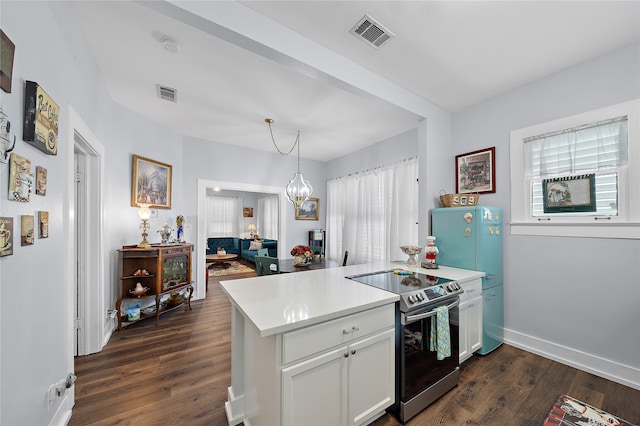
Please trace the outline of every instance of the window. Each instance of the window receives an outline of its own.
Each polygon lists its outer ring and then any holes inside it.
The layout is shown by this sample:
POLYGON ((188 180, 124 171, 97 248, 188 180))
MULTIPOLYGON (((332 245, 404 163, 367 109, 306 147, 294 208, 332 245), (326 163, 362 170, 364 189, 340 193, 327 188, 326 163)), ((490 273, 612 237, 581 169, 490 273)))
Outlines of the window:
POLYGON ((512 215, 511 230, 515 234, 609 237, 618 238, 640 238, 640 163, 638 156, 640 145, 638 133, 640 102, 636 100, 511 132, 511 159, 512 215), (569 183, 578 181, 593 182, 592 194, 587 193, 582 199, 595 201, 585 208, 571 208, 573 200, 559 201, 563 208, 545 209, 552 199, 558 203, 556 188, 571 188, 577 191, 586 189, 569 183), (545 181, 548 192, 544 193, 545 181))
POLYGON ((240 235, 242 231, 241 224, 241 220, 243 216, 242 199, 235 197, 225 197, 207 196, 207 233, 208 237, 235 237, 240 235))
POLYGON ((391 165, 327 181, 327 230, 328 252, 331 259, 341 261, 344 251, 349 251, 350 264, 406 259, 399 247, 403 245, 416 245, 418 237, 418 186, 417 181, 418 173, 416 157, 391 165))

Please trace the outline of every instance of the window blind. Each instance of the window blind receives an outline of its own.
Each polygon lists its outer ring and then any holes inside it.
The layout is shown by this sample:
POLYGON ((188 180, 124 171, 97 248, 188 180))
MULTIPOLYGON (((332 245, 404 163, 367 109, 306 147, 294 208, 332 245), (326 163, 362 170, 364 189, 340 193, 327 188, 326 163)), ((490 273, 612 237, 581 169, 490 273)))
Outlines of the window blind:
MULTIPOLYGON (((524 139, 525 161, 525 178, 531 182, 532 216, 543 216, 542 179, 549 177, 559 177, 587 173, 596 173, 596 193, 597 215, 617 215, 618 199, 618 175, 628 164, 628 116, 622 116, 611 119, 524 139)), ((594 213, 573 213, 570 215, 589 215, 594 213)))

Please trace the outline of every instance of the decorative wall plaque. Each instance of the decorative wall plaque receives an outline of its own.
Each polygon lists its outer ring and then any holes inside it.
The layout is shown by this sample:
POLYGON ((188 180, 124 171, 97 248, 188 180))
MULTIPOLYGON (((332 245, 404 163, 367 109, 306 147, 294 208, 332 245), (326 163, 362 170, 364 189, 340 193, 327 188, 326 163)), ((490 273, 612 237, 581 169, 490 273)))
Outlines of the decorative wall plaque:
POLYGON ((26 81, 25 96, 25 115, 24 119, 23 136, 24 141, 32 145, 48 155, 57 155, 58 135, 59 107, 36 82, 26 81))

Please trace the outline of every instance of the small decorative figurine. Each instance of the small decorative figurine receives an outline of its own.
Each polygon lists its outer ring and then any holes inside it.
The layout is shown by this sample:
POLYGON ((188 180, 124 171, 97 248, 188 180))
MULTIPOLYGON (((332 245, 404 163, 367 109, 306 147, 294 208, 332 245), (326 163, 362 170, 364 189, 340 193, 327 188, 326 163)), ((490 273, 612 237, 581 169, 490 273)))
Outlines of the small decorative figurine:
POLYGON ((184 226, 183 226, 185 221, 184 217, 182 215, 178 215, 176 219, 177 231, 177 242, 181 242, 180 243, 184 241, 184 226))
POLYGON ((139 282, 138 282, 133 290, 129 290, 129 293, 139 298, 145 294, 149 289, 148 287, 143 287, 141 283, 139 282))
POLYGON ((166 245, 169 243, 172 231, 172 229, 166 223, 156 232, 160 233, 161 239, 161 243, 162 245, 166 245))
POLYGON ((436 262, 436 257, 439 251, 435 244, 436 237, 432 236, 427 236, 427 246, 425 250, 426 256, 426 262, 421 265, 427 269, 439 269, 439 268, 436 262))

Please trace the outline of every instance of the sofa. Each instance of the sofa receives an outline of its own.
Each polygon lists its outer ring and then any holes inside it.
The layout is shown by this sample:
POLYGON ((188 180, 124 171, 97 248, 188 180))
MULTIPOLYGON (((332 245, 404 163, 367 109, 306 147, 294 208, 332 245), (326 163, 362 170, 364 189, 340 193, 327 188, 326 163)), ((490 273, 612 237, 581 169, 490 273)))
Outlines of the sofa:
POLYGON ((241 257, 240 243, 241 239, 236 237, 211 237, 207 239, 207 247, 206 254, 216 254, 219 247, 225 249, 227 254, 235 254, 241 257))
MULTIPOLYGON (((240 239, 240 249, 242 258, 255 263, 255 257, 257 253, 257 250, 250 250, 252 239, 240 239)), ((261 248, 267 249, 269 257, 277 257, 277 240, 267 239, 262 239, 264 240, 259 240, 261 248)))

